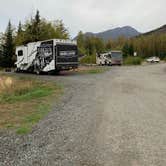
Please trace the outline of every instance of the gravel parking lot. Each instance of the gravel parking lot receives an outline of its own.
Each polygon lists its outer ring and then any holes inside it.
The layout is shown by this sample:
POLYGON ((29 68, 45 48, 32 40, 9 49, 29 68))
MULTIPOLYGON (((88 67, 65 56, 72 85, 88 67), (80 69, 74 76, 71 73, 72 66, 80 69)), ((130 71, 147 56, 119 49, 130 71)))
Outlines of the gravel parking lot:
MULTIPOLYGON (((55 81, 61 83, 65 89, 63 98, 59 102, 54 104, 53 111, 38 124, 29 135, 23 136, 18 136, 12 133, 0 132, 0 165, 5 166, 165 166, 166 164, 166 64, 153 65, 133 67, 113 67, 107 72, 98 74, 70 75, 70 74, 59 76, 39 76, 39 79, 45 79, 49 81, 55 81)), ((31 77, 36 76, 27 75, 31 77)))

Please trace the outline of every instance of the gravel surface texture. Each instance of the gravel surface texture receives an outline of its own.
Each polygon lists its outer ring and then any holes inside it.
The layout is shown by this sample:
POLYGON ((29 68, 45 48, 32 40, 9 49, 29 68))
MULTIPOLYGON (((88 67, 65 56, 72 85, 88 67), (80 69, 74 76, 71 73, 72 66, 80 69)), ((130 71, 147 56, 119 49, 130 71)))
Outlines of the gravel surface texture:
MULTIPOLYGON (((59 76, 39 76, 39 79, 43 79, 60 83, 64 86, 64 94, 60 102, 55 102, 52 112, 35 126, 30 134, 23 136, 19 136, 9 132, 0 131, 0 166, 165 166, 166 164, 166 64, 154 65, 132 67, 114 67, 109 71, 102 74, 65 75, 59 76)), ((37 77, 32 75, 27 75, 30 77, 37 77)))

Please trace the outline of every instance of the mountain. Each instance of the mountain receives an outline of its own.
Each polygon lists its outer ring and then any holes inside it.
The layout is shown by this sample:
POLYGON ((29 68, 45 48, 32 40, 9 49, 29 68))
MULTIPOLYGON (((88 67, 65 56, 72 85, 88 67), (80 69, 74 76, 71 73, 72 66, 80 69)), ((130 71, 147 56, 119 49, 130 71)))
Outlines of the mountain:
POLYGON ((122 36, 128 38, 134 37, 140 35, 140 32, 139 32, 135 29, 129 26, 123 26, 125 27, 120 27, 113 29, 108 30, 103 32, 95 33, 89 32, 85 33, 85 36, 93 36, 101 38, 106 41, 110 40, 108 39, 113 39, 113 40, 117 39, 117 38, 122 36))
POLYGON ((142 34, 143 36, 155 34, 159 34, 166 33, 166 25, 164 25, 156 29, 142 34))

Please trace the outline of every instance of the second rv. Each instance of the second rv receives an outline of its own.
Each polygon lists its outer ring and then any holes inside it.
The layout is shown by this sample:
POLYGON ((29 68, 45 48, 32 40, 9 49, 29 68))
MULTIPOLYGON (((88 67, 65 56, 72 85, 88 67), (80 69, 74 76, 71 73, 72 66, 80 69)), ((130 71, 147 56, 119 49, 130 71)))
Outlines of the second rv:
POLYGON ((99 65, 122 65, 123 63, 123 56, 121 51, 111 51, 106 53, 100 54, 98 54, 96 58, 96 63, 99 65))

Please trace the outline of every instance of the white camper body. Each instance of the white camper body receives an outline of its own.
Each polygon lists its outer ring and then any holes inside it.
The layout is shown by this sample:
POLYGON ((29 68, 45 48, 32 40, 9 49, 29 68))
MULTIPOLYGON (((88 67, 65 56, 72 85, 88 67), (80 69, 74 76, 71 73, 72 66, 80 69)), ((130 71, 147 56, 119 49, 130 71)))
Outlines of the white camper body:
POLYGON ((96 63, 99 65, 122 65, 123 63, 123 55, 121 51, 112 50, 112 51, 106 53, 100 54, 99 53, 96 57, 96 63))
POLYGON ((104 53, 102 54, 98 54, 96 57, 96 63, 99 65, 111 65, 111 53, 104 53))
POLYGON ((39 74, 41 72, 58 71, 63 70, 67 70, 78 67, 78 62, 77 45, 76 41, 57 39, 51 39, 53 40, 41 41, 35 42, 26 44, 26 45, 16 47, 17 62, 15 63, 17 67, 17 71, 28 71, 35 72, 39 74))

